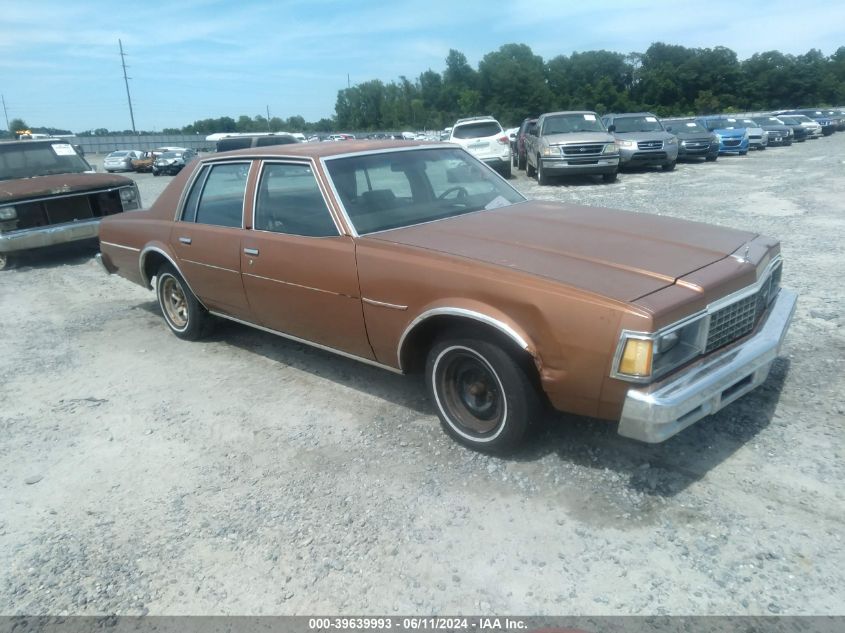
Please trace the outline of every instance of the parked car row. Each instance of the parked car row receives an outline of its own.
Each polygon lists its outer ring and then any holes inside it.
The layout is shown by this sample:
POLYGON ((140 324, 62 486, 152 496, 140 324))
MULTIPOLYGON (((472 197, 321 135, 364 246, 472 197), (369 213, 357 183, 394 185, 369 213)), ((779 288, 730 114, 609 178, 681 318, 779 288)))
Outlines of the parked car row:
MULTIPOLYGON (((667 171, 673 170, 678 160, 702 159, 709 162, 717 160, 720 155, 745 155, 751 150, 761 151, 770 146, 789 146, 793 143, 828 135, 845 126, 845 112, 816 110, 793 110, 777 113, 731 114, 661 119, 649 112, 608 114, 601 117, 593 111, 566 111, 545 113, 536 118, 526 118, 519 127, 501 133, 510 150, 510 165, 537 179, 539 184, 548 184, 553 177, 571 175, 600 175, 606 183, 615 181, 619 171, 636 167, 658 166, 667 171)), ((489 152, 490 137, 475 139, 476 147, 483 152, 489 152)), ((472 120, 484 120, 490 129, 499 124, 491 117, 478 117, 472 120)), ((486 154, 476 153, 487 162, 492 161, 486 154)), ((499 170, 507 176, 509 171, 499 170)))

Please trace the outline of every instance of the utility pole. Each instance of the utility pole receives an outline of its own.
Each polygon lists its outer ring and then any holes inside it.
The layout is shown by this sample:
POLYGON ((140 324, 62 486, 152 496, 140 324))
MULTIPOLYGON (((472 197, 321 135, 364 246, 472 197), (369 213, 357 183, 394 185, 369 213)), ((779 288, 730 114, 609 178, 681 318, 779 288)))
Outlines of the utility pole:
POLYGON ((137 135, 135 124, 131 98, 128 82, 128 78, 126 72, 125 55, 122 46, 122 42, 119 38, 119 44, 121 60, 129 108, 132 126, 133 133, 137 135))
POLYGON ((350 80, 350 76, 348 72, 347 77, 347 88, 350 88, 351 86, 350 80))
POLYGON ((0 95, 0 98, 2 98, 2 102, 4 113, 6 124, 7 131, 9 132, 10 136, 13 135, 13 131, 9 129, 9 124, 8 115, 6 107, 4 95, 0 95))
POLYGON ((268 133, 272 132, 270 124, 270 118, 269 105, 266 106, 267 120, 267 125, 268 133))

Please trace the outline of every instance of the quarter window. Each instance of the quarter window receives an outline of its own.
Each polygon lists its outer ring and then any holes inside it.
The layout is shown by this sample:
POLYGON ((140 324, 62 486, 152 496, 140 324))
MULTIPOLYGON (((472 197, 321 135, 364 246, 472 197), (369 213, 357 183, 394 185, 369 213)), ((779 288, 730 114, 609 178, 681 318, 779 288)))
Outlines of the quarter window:
POLYGON ((336 236, 338 233, 310 165, 302 164, 291 164, 269 163, 264 166, 259 187, 254 225, 254 229, 301 236, 314 237, 336 236))
POLYGON ((249 163, 233 163, 212 166, 203 186, 196 212, 196 223, 230 227, 242 227, 242 220, 245 187, 249 169, 249 163))

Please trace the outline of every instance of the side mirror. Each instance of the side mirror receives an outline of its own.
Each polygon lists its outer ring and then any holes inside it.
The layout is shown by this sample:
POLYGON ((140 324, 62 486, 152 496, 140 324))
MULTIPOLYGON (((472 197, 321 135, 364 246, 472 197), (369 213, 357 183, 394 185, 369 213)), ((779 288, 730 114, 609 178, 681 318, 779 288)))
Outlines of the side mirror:
POLYGON ((616 131, 616 126, 613 124, 612 124, 608 126, 608 132, 612 132, 611 133, 616 131))
POLYGON ((670 132, 672 132, 672 126, 666 126, 665 129, 665 131, 670 132))

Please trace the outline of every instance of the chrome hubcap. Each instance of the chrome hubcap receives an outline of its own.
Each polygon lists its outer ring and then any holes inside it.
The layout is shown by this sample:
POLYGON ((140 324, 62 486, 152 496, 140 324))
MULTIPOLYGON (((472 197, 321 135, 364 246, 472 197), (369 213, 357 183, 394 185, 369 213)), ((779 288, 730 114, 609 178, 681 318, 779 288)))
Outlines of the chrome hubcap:
POLYGON ((161 302, 168 320, 178 329, 184 328, 188 322, 188 308, 186 298, 183 289, 176 279, 171 276, 167 276, 162 280, 160 291, 161 302))

